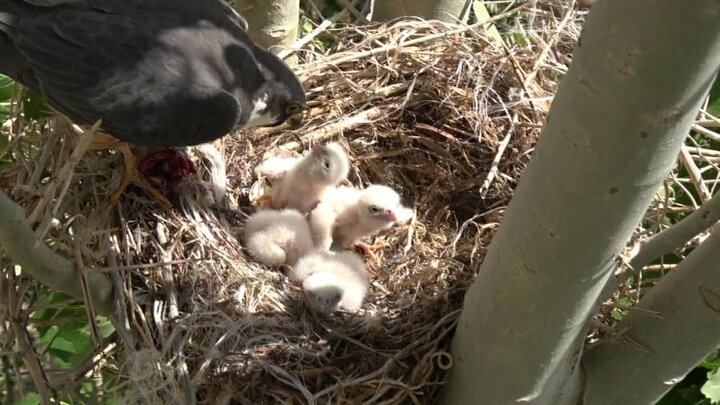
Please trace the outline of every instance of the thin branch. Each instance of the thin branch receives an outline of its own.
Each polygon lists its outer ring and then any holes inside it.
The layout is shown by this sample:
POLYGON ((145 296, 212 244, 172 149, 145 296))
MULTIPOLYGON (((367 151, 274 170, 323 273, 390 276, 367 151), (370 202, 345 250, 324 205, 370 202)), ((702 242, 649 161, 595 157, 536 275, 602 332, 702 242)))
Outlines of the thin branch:
POLYGON ((717 320, 720 313, 720 280, 717 276, 718 263, 720 263, 720 232, 715 232, 678 265, 676 270, 663 277, 660 282, 646 293, 636 306, 644 311, 630 311, 615 329, 620 333, 613 338, 600 343, 585 354, 582 361, 587 378, 585 404, 655 403, 675 384, 715 348, 720 338, 720 324, 717 320), (662 318, 654 316, 649 313, 660 313, 662 318), (642 372, 637 368, 642 364, 642 372))
MULTIPOLYGON (((22 207, 12 201, 4 192, 0 191, 0 244, 13 260, 20 265, 22 269, 40 282, 53 289, 67 294, 79 299, 83 299, 83 290, 80 281, 80 275, 72 262, 54 252, 45 243, 36 243, 35 234, 26 219, 22 207)), ((99 314, 109 314, 112 309, 112 287, 108 278, 103 275, 90 272, 87 276, 87 282, 93 302, 99 314)))
POLYGON ((639 272, 657 258, 683 246, 694 237, 706 230, 720 220, 720 191, 714 195, 714 196, 695 211, 676 224, 665 230, 653 236, 646 242, 642 246, 637 254, 630 262, 631 271, 628 271, 618 276, 618 284, 614 285, 613 290, 618 285, 623 283, 632 276, 639 272))
POLYGON ((55 178, 51 180, 44 190, 42 197, 29 217, 28 221, 33 224, 38 222, 43 211, 52 198, 59 184, 69 182, 75 167, 82 157, 82 156, 88 148, 95 134, 103 121, 99 119, 88 129, 84 131, 75 125, 73 125, 73 129, 79 134, 79 138, 74 150, 67 161, 59 171, 55 178))
POLYGON ((28 335, 26 326, 23 321, 22 308, 18 291, 15 288, 13 283, 7 284, 8 304, 8 312, 12 314, 10 322, 20 355, 32 378, 43 405, 50 404, 50 392, 47 379, 41 364, 28 335))

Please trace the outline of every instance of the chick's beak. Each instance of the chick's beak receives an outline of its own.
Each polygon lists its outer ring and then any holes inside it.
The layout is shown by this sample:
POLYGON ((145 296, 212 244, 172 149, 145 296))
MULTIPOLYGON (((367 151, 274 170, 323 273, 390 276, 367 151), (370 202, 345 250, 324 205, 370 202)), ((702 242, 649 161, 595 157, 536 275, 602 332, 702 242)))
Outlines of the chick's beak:
POLYGON ((389 221, 393 222, 397 220, 397 218, 394 212, 390 210, 389 209, 386 213, 386 217, 389 221))

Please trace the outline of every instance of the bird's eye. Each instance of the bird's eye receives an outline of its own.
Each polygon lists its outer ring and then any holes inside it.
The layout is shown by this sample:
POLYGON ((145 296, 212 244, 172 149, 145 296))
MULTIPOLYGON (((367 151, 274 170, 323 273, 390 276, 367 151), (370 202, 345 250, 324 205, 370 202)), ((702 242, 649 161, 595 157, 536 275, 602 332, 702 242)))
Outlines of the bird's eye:
POLYGON ((369 209, 370 212, 375 215, 380 213, 382 210, 380 207, 376 206, 372 205, 374 206, 370 206, 369 209))
POLYGON ((290 103, 287 108, 287 112, 290 116, 291 115, 299 113, 302 113, 303 110, 303 106, 297 103, 290 103))
POLYGON ((321 161, 321 165, 323 169, 327 171, 328 170, 330 169, 330 161, 327 159, 322 159, 321 161))
POLYGON ((286 112, 288 116, 287 119, 291 126, 298 126, 302 123, 304 112, 304 106, 300 104, 296 103, 290 103, 287 107, 286 112))

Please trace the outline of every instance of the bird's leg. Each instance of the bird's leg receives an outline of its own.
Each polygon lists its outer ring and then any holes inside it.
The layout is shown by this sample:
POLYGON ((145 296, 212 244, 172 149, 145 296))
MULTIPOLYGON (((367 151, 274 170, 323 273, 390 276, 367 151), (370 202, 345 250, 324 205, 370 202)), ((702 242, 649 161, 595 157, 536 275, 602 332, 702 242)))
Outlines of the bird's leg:
POLYGON ((370 258, 374 261, 377 259, 377 255, 372 251, 377 250, 378 250, 384 247, 384 245, 380 243, 369 245, 366 244, 361 242, 355 243, 355 247, 360 249, 363 253, 365 257, 369 257, 370 258))
POLYGON ((172 209, 172 205, 168 199, 154 187, 146 176, 138 170, 138 162, 131 150, 130 145, 126 143, 122 143, 118 147, 124 158, 124 172, 119 186, 112 194, 109 199, 112 204, 117 203, 121 195, 132 181, 149 193, 153 197, 168 208, 172 209))
POLYGON ((133 153, 129 144, 121 141, 107 134, 100 132, 95 135, 88 149, 93 150, 100 150, 116 148, 122 153, 124 162, 123 175, 119 185, 116 189, 106 200, 106 204, 114 204, 118 202, 122 194, 130 183, 134 182, 151 194, 157 200, 168 208, 172 208, 170 201, 155 188, 150 182, 138 169, 138 161, 133 153))

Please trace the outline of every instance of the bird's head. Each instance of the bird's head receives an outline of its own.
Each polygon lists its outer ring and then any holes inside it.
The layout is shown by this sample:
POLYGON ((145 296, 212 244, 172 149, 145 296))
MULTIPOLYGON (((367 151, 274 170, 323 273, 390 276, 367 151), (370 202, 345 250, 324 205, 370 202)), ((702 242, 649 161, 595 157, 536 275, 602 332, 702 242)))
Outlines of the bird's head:
POLYGON ((310 162, 310 173, 325 184, 334 185, 347 178, 349 171, 349 163, 347 155, 344 149, 338 143, 330 143, 323 145, 316 145, 312 147, 310 154, 308 158, 310 162))
POLYGON ((267 81, 256 93, 253 103, 253 110, 246 126, 277 126, 287 122, 293 127, 297 127, 302 123, 306 109, 306 97, 305 92, 299 79, 290 67, 277 56, 256 46, 254 54, 261 66, 261 70, 267 81))
POLYGON ((371 185, 362 191, 359 202, 361 221, 379 228, 392 226, 396 223, 404 223, 412 217, 412 210, 401 205, 399 194, 389 187, 381 185, 371 185))
POLYGON ((337 310, 342 299, 343 294, 342 287, 346 281, 331 269, 323 269, 323 267, 332 266, 331 262, 322 263, 318 262, 316 271, 303 280, 302 286, 305 294, 311 306, 318 311, 325 313, 330 313, 337 310))

